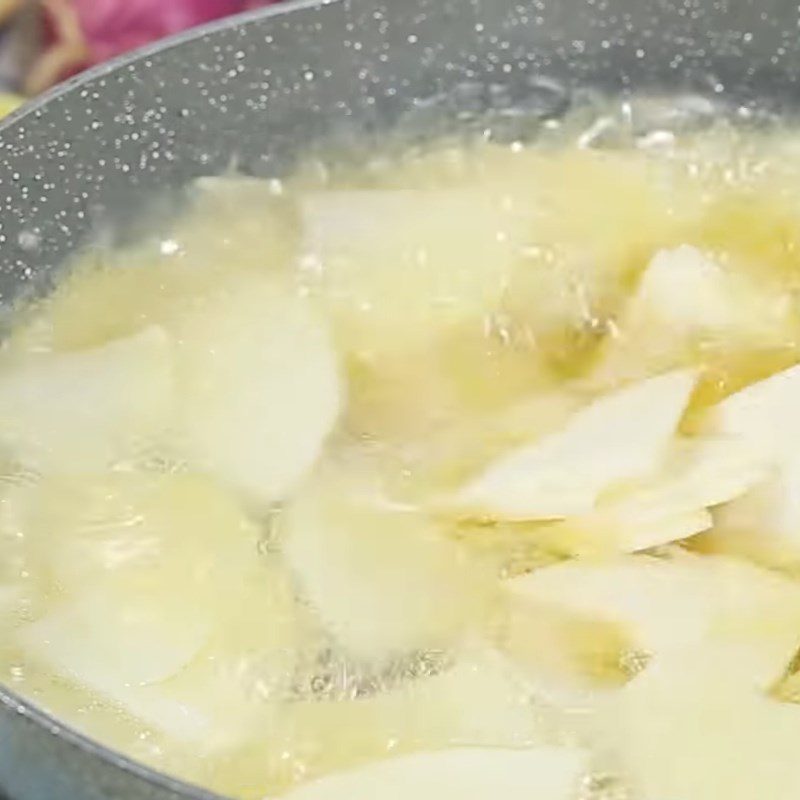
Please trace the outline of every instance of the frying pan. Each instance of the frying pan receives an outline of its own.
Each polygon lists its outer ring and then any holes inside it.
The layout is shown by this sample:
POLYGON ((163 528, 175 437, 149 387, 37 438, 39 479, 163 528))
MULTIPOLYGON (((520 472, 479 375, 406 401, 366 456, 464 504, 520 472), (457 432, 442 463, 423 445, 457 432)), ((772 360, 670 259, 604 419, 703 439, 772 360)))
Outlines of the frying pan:
MULTIPOLYGON (((793 114, 800 99, 800 8, 787 0, 335 0, 327 3, 297 1, 207 27, 99 69, 62 86, 5 122, 0 130, 0 305, 48 288, 62 265, 100 228, 130 232, 152 211, 154 197, 178 191, 198 176, 219 173, 234 164, 244 173, 269 177, 290 169, 295 159, 324 142, 359 136, 378 142, 401 122, 423 137, 474 114, 498 113, 518 105, 530 116, 562 114, 576 93, 587 86, 620 93, 648 90, 716 96, 745 109, 755 105, 793 114)), ((213 800, 213 795, 139 766, 70 729, 0 685, 0 793, 7 800, 213 800)))

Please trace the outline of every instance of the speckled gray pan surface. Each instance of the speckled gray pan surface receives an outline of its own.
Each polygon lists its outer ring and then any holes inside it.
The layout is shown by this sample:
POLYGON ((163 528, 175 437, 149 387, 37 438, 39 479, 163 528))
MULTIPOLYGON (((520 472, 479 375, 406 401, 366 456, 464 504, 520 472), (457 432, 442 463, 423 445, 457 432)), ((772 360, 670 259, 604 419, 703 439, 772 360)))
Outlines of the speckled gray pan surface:
MULTIPOLYGON (((224 170, 234 159, 242 171, 264 176, 290 168, 295 156, 318 142, 355 133, 375 137, 409 114, 424 128, 428 107, 457 116, 464 105, 490 106, 499 95, 543 114, 556 113, 570 102, 562 87, 592 84, 623 91, 651 85, 767 101, 792 110, 800 99, 800 11, 796 3, 779 0, 527 0, 340 0, 326 4, 295 3, 199 32, 65 86, 6 123, 0 130, 0 301, 8 303, 22 292, 44 289, 56 271, 98 228, 112 222, 118 230, 147 214, 149 198, 178 189, 194 177, 224 170)), ((89 743, 0 688, 0 790, 11 800, 167 800, 211 796, 153 774, 89 743)))

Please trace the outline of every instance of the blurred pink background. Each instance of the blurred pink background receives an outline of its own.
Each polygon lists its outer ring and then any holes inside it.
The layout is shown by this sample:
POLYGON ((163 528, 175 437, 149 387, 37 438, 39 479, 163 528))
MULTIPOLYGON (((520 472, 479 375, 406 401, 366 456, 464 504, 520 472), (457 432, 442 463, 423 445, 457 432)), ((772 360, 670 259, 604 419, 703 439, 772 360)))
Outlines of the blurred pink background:
POLYGON ((277 0, 0 0, 0 89, 32 95, 86 68, 153 41, 210 21, 271 3, 277 0))

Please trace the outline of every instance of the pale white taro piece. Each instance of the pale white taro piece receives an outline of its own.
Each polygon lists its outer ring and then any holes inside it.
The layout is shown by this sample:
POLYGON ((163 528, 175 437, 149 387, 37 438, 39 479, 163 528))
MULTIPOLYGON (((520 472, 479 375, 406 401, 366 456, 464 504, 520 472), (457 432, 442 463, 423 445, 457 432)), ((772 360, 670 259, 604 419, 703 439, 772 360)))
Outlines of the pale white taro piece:
POLYGON ((694 370, 679 370, 633 384, 601 397, 573 415, 561 429, 535 442, 506 453, 444 504, 458 515, 522 521, 560 519, 588 513, 594 509, 601 494, 616 484, 645 476, 653 472, 665 456, 694 389, 697 376, 694 370))
POLYGON ((163 592, 157 596, 147 596, 126 590, 116 582, 110 581, 93 587, 61 605, 40 620, 22 629, 19 635, 23 647, 59 675, 103 696, 126 705, 125 699, 130 688, 163 682, 180 672, 200 651, 210 635, 209 621, 200 614, 193 613, 191 603, 163 592))
POLYGON ((164 682, 119 688, 111 700, 152 730, 166 735, 178 744, 201 748, 206 752, 229 750, 246 742, 264 730, 274 731, 278 712, 290 689, 301 641, 292 584, 282 566, 267 563, 259 574, 246 576, 240 589, 225 588, 221 591, 235 596, 228 602, 220 599, 220 604, 229 606, 224 613, 206 620, 214 626, 200 653, 182 670, 164 682))
POLYGON ((760 451, 736 437, 711 435, 681 438, 677 439, 669 455, 656 475, 639 488, 638 493, 675 510, 716 507, 741 496, 765 479, 769 472, 769 464, 760 451))
POLYGON ((210 478, 199 473, 120 470, 50 477, 4 495, 2 507, 7 523, 27 546, 27 556, 34 566, 33 571, 56 583, 65 597, 73 597, 102 581, 116 581, 120 592, 126 585, 131 597, 173 593, 178 585, 184 598, 191 593, 193 612, 198 615, 216 614, 228 605, 246 577, 259 572, 262 566, 256 555, 260 532, 259 525, 247 517, 234 494, 223 489, 210 478))
POLYGON ((637 797, 643 800, 705 800, 718 797, 728 800, 792 800, 800 795, 800 770, 795 747, 800 733, 800 706, 776 701, 744 679, 739 669, 743 656, 736 647, 677 652, 650 667, 621 691, 620 701, 608 716, 609 740, 615 743, 625 777, 637 797))
POLYGON ((254 686, 277 693, 288 685, 299 645, 294 588, 286 569, 257 552, 262 529, 245 515, 234 494, 224 490, 207 476, 183 472, 167 473, 122 470, 51 479, 15 493, 12 512, 23 537, 30 540, 34 574, 44 574, 59 588, 43 615, 32 623, 19 626, 14 639, 32 662, 44 665, 48 673, 79 686, 145 724, 177 740, 217 748, 248 737, 254 717, 262 712, 254 686))
POLYGON ((544 534, 554 546, 571 555, 584 555, 642 551, 692 537, 711 528, 715 520, 709 510, 741 497, 761 483, 769 473, 767 460, 746 442, 733 437, 701 436, 678 439, 656 473, 612 492, 602 498, 592 512, 551 525, 544 534))
POLYGON ((502 648, 530 677, 537 687, 537 696, 552 708, 567 712, 589 713, 602 703, 604 694, 615 690, 626 681, 625 657, 637 649, 629 631, 615 620, 610 620, 519 592, 509 591, 506 597, 506 609, 498 641, 502 648))
POLYGON ((796 565, 800 560, 800 458, 797 453, 800 442, 800 366, 795 366, 750 386, 731 396, 709 410, 700 422, 704 430, 736 436, 754 450, 760 451, 772 468, 761 483, 743 496, 721 507, 715 514, 715 530, 702 541, 712 550, 729 551, 781 566, 796 565))
POLYGON ((196 305, 194 310, 176 323, 178 341, 177 360, 180 396, 180 447, 191 465, 209 472, 262 507, 284 499, 313 467, 338 419, 344 394, 337 357, 325 326, 307 302, 276 281, 255 277, 231 282, 196 305))
POLYGON ((731 553, 773 566, 795 569, 800 565, 800 459, 793 459, 774 470, 770 478, 740 498, 716 510, 714 529, 704 536, 700 543, 703 548, 714 551, 731 553))
POLYGON ((395 508, 369 495, 362 496, 344 481, 322 480, 298 495, 286 510, 282 526, 284 552, 301 588, 330 633, 346 651, 356 658, 382 660, 418 650, 446 647, 460 640, 468 630, 480 628, 492 603, 496 586, 493 573, 470 558, 456 543, 444 537, 433 521, 412 509, 395 508))
POLYGON ((93 349, 67 353, 33 355, 25 362, 8 366, 0 370, 0 444, 24 466, 41 472, 78 472, 111 466, 115 461, 137 455, 140 448, 146 448, 167 431, 174 408, 174 381, 173 342, 161 328, 151 327, 136 335, 93 349))
POLYGON ((18 640, 27 656, 61 679, 72 683, 148 726, 176 740, 212 749, 232 720, 241 724, 245 718, 232 704, 221 714, 217 706, 221 699, 230 700, 236 686, 206 685, 189 695, 173 687, 203 650, 211 634, 211 624, 202 615, 165 597, 126 596, 108 585, 93 588, 21 631, 18 640))
POLYGON ((695 247, 686 245, 674 249, 661 251, 653 259, 642 277, 637 292, 628 308, 624 323, 642 332, 660 325, 671 327, 673 335, 708 332, 727 334, 735 338, 749 336, 758 340, 775 328, 769 324, 776 318, 783 319, 789 310, 786 298, 774 297, 753 284, 742 275, 726 270, 707 254, 695 247), (775 303, 771 313, 765 313, 770 302, 775 303))
POLYGON ((304 238, 302 266, 310 286, 320 293, 347 348, 366 356, 407 349, 413 343, 423 342, 449 325, 480 318, 495 307, 502 296, 531 221, 506 204, 501 193, 469 188, 454 190, 333 191, 310 194, 300 199, 304 238))
POLYGON ((455 748, 439 751, 425 752, 382 760, 348 771, 328 776, 301 786, 283 796, 287 800, 428 800, 438 800, 450 796, 464 800, 534 800, 575 800, 588 763, 584 751, 569 748, 545 747, 529 749, 476 748, 455 748))
POLYGON ((693 348, 708 342, 724 347, 756 347, 783 344, 791 329, 791 307, 785 294, 755 285, 747 276, 725 269, 708 255, 694 246, 685 245, 657 253, 643 274, 637 289, 616 323, 613 335, 609 337, 596 372, 597 379, 615 379, 647 370, 672 368, 692 360, 693 348))
POLYGON ((633 644, 648 652, 657 652, 701 638, 708 628, 711 600, 703 573, 686 563, 643 556, 618 556, 605 560, 571 560, 510 580, 507 585, 511 592, 525 598, 558 606, 570 611, 622 624, 630 630, 633 644))
POLYGON ((760 450, 778 462, 783 462, 796 454, 800 440, 800 364, 771 376, 736 393, 709 409, 700 422, 703 432, 739 437, 749 443, 753 449, 760 450))
POLYGON ((800 459, 793 459, 784 465, 773 471, 768 480, 763 482, 756 488, 736 500, 721 507, 715 516, 715 524, 721 531, 759 532, 766 538, 773 537, 776 541, 794 545, 800 549, 800 459))
POLYGON ((230 747, 250 736, 256 723, 275 708, 275 701, 291 678, 296 642, 288 615, 292 613, 293 597, 273 583, 282 576, 265 568, 261 577, 267 585, 260 591, 254 584, 255 575, 242 575, 240 587, 223 586, 218 595, 202 597, 194 586, 176 593, 174 584, 149 580, 123 580, 120 576, 96 585, 60 603, 42 619, 21 628, 15 638, 29 659, 63 680, 68 681, 178 743, 203 746, 207 751, 230 747), (243 614, 248 618, 251 635, 245 640, 220 638, 238 625, 243 614), (215 596, 222 608, 209 610, 215 596))
POLYGON ((591 514, 572 518, 556 524, 543 531, 542 541, 564 555, 589 557, 606 556, 612 553, 633 553, 688 539, 709 530, 713 525, 713 517, 710 511, 704 508, 673 513, 659 504, 640 502, 635 498, 631 501, 599 509, 591 514))
POLYGON ((695 654, 700 658, 706 646, 735 646, 740 654, 739 667, 750 685, 766 688, 778 680, 800 646, 800 587, 782 577, 747 563, 722 557, 706 557, 685 554, 669 559, 646 556, 618 556, 605 560, 576 560, 545 568, 508 582, 510 592, 523 598, 596 619, 598 623, 615 623, 629 634, 631 645, 636 652, 656 661, 675 652, 685 653, 685 669, 690 670, 695 654))
POLYGON ((639 323, 644 323, 644 317, 654 315, 682 327, 705 327, 724 330, 735 327, 742 322, 736 316, 736 304, 732 302, 724 270, 713 260, 695 247, 686 245, 672 250, 664 250, 656 254, 642 277, 638 290, 629 310, 629 317, 639 323))

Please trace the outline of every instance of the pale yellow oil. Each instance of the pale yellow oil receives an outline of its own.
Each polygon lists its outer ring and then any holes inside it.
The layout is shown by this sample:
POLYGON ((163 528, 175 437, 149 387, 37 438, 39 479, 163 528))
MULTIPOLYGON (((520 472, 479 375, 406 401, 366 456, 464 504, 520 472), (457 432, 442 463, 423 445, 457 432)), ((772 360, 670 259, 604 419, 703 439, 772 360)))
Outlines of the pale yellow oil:
MULTIPOLYGON (((698 409, 800 359, 800 133, 735 111, 677 119, 664 112, 677 100, 644 98, 633 108, 609 102, 544 125, 533 141, 502 141, 470 136, 364 154, 342 166, 332 158, 311 161, 287 178, 261 182, 232 174, 193 189, 188 210, 145 241, 120 249, 94 248, 76 263, 51 296, 19 309, 0 357, 0 370, 42 353, 75 352, 130 335, 196 302, 221 282, 264 270, 284 277, 330 321, 349 387, 349 403, 325 458, 368 475, 400 506, 413 506, 451 490, 496 453, 552 428, 572 409, 545 399, 566 383, 588 393, 670 365, 621 347, 608 372, 597 373, 624 303, 655 253, 687 243, 704 249, 725 264, 790 299, 773 332, 751 345, 712 340, 695 342, 686 357, 707 369, 694 403, 698 409), (380 263, 361 263, 357 247, 340 268, 325 271, 303 229, 301 208, 333 194, 342 199, 328 210, 331 226, 378 226, 380 263), (495 240, 480 243, 496 266, 470 274, 474 202, 419 206, 414 193, 421 191, 486 198, 500 222, 495 240), (353 193, 405 191, 405 203, 376 211, 369 196, 358 200, 367 222, 346 218, 353 193), (427 252, 394 232, 392 214, 406 234, 418 223, 427 252)), ((408 653, 390 663, 365 663, 340 650, 282 564, 280 506, 267 515, 242 512, 250 526, 237 545, 261 575, 232 609, 229 629, 207 644, 187 675, 178 675, 159 689, 180 705, 221 692, 214 719, 230 722, 233 732, 182 741, 46 666, 28 653, 19 635, 72 592, 73 562, 50 564, 57 540, 75 536, 126 552, 116 531, 139 525, 135 496, 112 481, 102 499, 63 501, 72 488, 48 489, 53 512, 20 512, 19 495, 47 478, 20 472, 10 457, 0 489, 0 601, 6 584, 15 594, 0 617, 0 682, 82 732, 148 765, 224 794, 248 800, 274 796, 305 780, 391 754, 452 745, 448 707, 406 689, 448 673, 456 648, 408 653)), ((474 523, 453 526, 445 535, 497 583, 562 559, 534 525, 474 523)), ((518 698, 518 711, 536 720, 542 741, 587 743, 597 748, 596 772, 575 800, 635 800, 616 775, 588 712, 576 698, 563 708, 539 697, 534 682, 518 698)), ((178 594, 197 547, 219 554, 226 542, 196 537, 201 521, 159 506, 167 523, 157 530, 177 540, 155 578, 178 594)), ((626 642, 590 628, 575 634, 585 643, 589 680, 606 689, 623 684, 638 668, 618 660, 626 642)), ((112 475, 140 472, 182 475, 188 467, 146 447, 139 461, 116 464, 112 475)), ((507 609, 496 607, 470 631, 472 638, 502 644, 507 609)), ((224 601, 230 590, 224 569, 204 584, 211 605, 224 601)), ((175 504, 207 496, 200 486, 181 489, 175 504)), ((481 707, 482 697, 463 695, 462 707, 481 707)))

